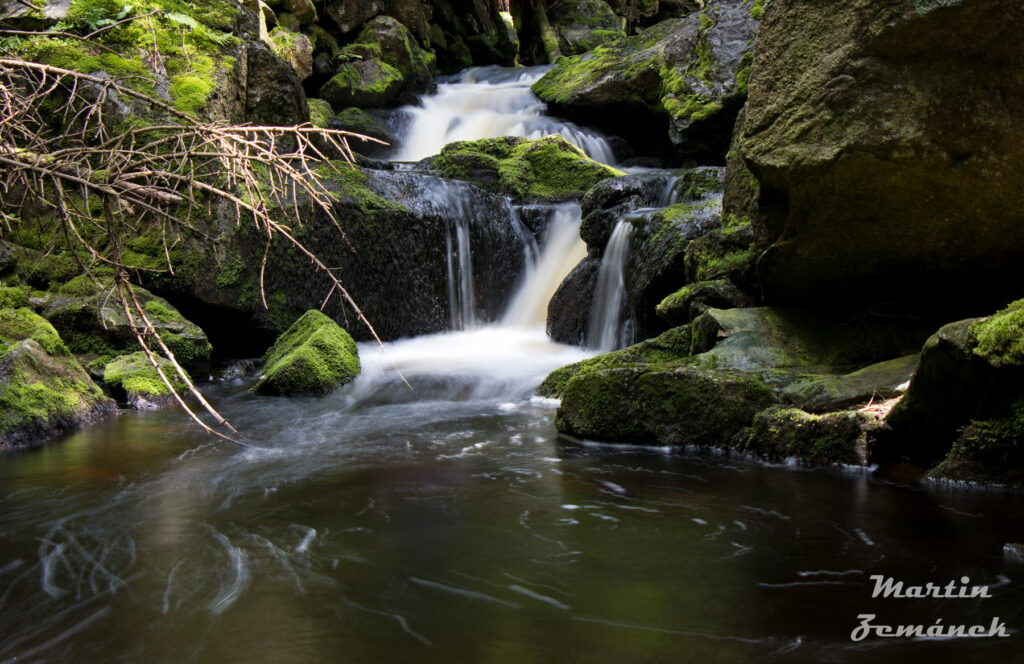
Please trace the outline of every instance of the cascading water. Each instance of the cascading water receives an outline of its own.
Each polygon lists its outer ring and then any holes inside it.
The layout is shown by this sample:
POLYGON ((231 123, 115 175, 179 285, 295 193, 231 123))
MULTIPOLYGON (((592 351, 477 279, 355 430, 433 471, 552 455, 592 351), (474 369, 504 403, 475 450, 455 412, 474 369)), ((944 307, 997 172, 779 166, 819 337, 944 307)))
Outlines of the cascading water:
POLYGON ((561 121, 545 116, 546 106, 530 91, 531 87, 550 67, 535 67, 511 70, 494 67, 469 69, 454 80, 439 85, 436 94, 424 97, 420 107, 412 106, 402 109, 412 117, 409 129, 393 159, 397 161, 418 161, 438 153, 449 142, 508 136, 536 138, 554 134, 561 135, 595 160, 608 164, 614 164, 614 155, 607 141, 600 135, 571 123, 561 121))
POLYGON ((567 203, 555 208, 547 229, 540 253, 535 257, 527 256, 527 269, 515 296, 511 301, 502 319, 503 325, 515 327, 526 327, 545 324, 548 303, 564 277, 586 256, 586 246, 579 235, 581 216, 580 206, 575 203, 567 203))
POLYGON ((616 225, 608 241, 600 264, 588 328, 587 346, 592 349, 607 352, 630 343, 629 322, 623 318, 623 307, 626 293, 625 276, 626 264, 628 260, 633 226, 627 221, 620 221, 616 225))

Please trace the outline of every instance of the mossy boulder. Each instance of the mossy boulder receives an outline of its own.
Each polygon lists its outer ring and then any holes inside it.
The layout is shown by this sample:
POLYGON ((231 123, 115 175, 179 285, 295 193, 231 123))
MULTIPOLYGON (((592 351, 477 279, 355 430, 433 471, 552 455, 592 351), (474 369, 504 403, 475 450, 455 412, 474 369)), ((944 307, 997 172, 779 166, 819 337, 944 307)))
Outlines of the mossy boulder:
MULTIPOLYGON (((994 468, 992 461, 1002 454, 1019 461, 1020 433, 1017 427, 1019 404, 1024 401, 1024 356, 1020 351, 1024 342, 1024 300, 1018 300, 996 314, 985 318, 964 320, 945 325, 927 340, 922 349, 920 362, 905 397, 891 412, 886 421, 891 429, 874 451, 879 461, 905 457, 926 465, 934 464, 950 454, 957 461, 946 466, 946 474, 955 466, 966 470, 969 459, 978 458, 976 474, 982 475, 981 468, 994 468)), ((1005 472, 1023 471, 1018 468, 1004 467, 1005 472)))
MULTIPOLYGON (((118 400, 137 410, 154 410, 174 405, 177 401, 144 352, 137 352, 117 357, 107 363, 103 371, 103 381, 118 400)), ((157 357, 160 369, 180 395, 186 388, 185 383, 177 373, 169 359, 157 357)))
POLYGON ((621 172, 593 160, 561 136, 549 136, 538 139, 509 137, 452 143, 445 146, 437 157, 427 163, 443 177, 470 181, 485 189, 522 198, 552 200, 563 200, 582 197, 587 190, 605 178, 619 176, 621 172))
POLYGON ((717 371, 682 366, 668 369, 626 368, 599 369, 578 374, 567 381, 562 391, 562 400, 556 415, 556 426, 561 433, 589 440, 652 445, 685 445, 726 446, 750 423, 755 414, 773 404, 776 399, 771 390, 755 377, 741 372, 717 371))
POLYGON ((93 382, 71 354, 51 325, 27 308, 15 309, 0 309, 0 449, 35 447, 50 438, 73 430, 112 412, 115 406, 93 382))
POLYGON ((751 47, 758 23, 741 0, 711 0, 702 12, 662 22, 636 35, 603 44, 586 53, 562 60, 532 87, 535 93, 559 114, 628 138, 644 151, 655 153, 668 135, 676 149, 685 155, 723 164, 735 119, 745 97, 751 47))
POLYGON ((882 426, 877 417, 856 411, 845 411, 813 415, 798 409, 777 406, 758 413, 754 418, 749 437, 737 445, 738 449, 774 460, 796 458, 806 465, 826 465, 837 464, 860 465, 866 464, 868 434, 882 426))
POLYGON ((753 297, 737 288, 733 282, 727 279, 719 279, 707 281, 699 281, 686 285, 662 299, 656 307, 657 315, 671 325, 685 325, 709 308, 724 309, 750 307, 754 302, 753 297))
POLYGON ((552 7, 549 14, 549 19, 557 38, 559 51, 564 55, 577 55, 590 50, 606 42, 625 37, 620 20, 604 0, 563 0, 552 7))
POLYGON ((403 85, 403 79, 401 73, 391 65, 370 59, 347 62, 339 67, 336 74, 320 89, 320 96, 336 108, 342 108, 350 106, 369 107, 386 106, 397 96, 403 85))
POLYGON ((993 483, 1017 487, 1024 486, 1024 398, 1019 398, 1000 415, 988 419, 973 420, 963 428, 944 460, 929 473, 934 478, 968 482, 993 483))
MULTIPOLYGON (((63 336, 72 352, 90 357, 119 355, 137 350, 137 341, 117 295, 111 291, 111 285, 108 281, 97 285, 83 275, 61 287, 57 295, 49 300, 42 314, 63 336)), ((165 300, 140 287, 135 287, 136 296, 148 318, 181 365, 197 375, 207 375, 210 366, 211 346, 205 333, 165 300)), ((140 315, 135 315, 135 324, 141 331, 146 326, 140 315)))
POLYGON ((337 109, 353 106, 366 108, 385 106, 396 100, 400 93, 413 94, 429 91, 433 86, 433 76, 435 57, 432 52, 423 49, 405 26, 390 16, 377 16, 364 26, 354 42, 341 48, 336 57, 342 61, 334 76, 321 88, 320 96, 328 101, 337 109))
POLYGON ((1024 273, 1019 268, 1024 252, 1024 137, 1016 110, 1024 101, 1024 50, 1003 36, 1024 30, 1024 17, 1013 0, 931 1, 881 0, 874 2, 796 0, 767 3, 754 57, 744 122, 737 130, 738 150, 760 188, 758 206, 768 247, 757 266, 767 302, 810 306, 823 300, 845 302, 851 311, 885 301, 905 312, 948 317, 967 317, 988 311, 1024 293, 1024 273), (992 17, 999 17, 999 30, 992 30, 992 17))
POLYGON ((359 374, 360 368, 357 348, 351 336, 329 318, 316 310, 310 310, 296 321, 275 343, 264 356, 265 365, 262 376, 252 390, 263 394, 278 395, 325 394, 334 388, 349 382, 359 374))

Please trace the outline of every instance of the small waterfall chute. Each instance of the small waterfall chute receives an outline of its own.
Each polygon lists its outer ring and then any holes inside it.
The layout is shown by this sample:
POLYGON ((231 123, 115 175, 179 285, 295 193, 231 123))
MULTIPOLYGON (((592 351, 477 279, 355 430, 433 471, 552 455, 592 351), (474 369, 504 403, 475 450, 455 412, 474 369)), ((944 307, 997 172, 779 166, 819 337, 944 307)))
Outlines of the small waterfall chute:
POLYGON ((607 352, 630 343, 629 320, 622 314, 626 297, 626 268, 629 256, 633 226, 629 221, 624 220, 617 223, 609 239, 599 268, 598 275, 588 327, 587 348, 607 352))
POLYGON ((554 208, 538 255, 531 260, 528 256, 526 270, 515 295, 510 302, 502 319, 504 326, 525 327, 544 324, 547 314, 547 306, 561 282, 568 274, 586 255, 586 246, 580 237, 581 209, 577 203, 567 203, 554 208))

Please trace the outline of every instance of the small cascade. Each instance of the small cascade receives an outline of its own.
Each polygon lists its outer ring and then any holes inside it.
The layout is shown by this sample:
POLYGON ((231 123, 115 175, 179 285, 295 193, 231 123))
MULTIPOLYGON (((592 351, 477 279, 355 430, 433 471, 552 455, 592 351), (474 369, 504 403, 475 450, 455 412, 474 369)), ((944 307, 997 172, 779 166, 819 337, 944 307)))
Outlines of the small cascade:
POLYGON ((522 280, 502 319, 502 325, 514 327, 525 327, 545 324, 548 304, 561 282, 586 255, 586 245, 580 237, 581 209, 577 203, 567 203, 554 208, 538 255, 527 257, 527 267, 522 280))
POLYGON ((619 221, 614 228, 607 244, 601 261, 588 328, 587 347, 607 353, 632 342, 628 320, 623 320, 623 307, 626 293, 625 276, 626 264, 628 260, 633 226, 627 221, 619 221))
POLYGON ((561 135, 595 160, 608 164, 614 164, 613 153, 607 141, 598 133, 545 116, 546 106, 529 89, 550 67, 534 67, 514 70, 497 67, 468 69, 452 81, 439 83, 437 93, 421 98, 422 106, 410 106, 402 109, 412 117, 409 129, 392 159, 398 161, 418 161, 438 153, 449 142, 508 136, 536 138, 554 134, 561 135))
POLYGON ((382 171, 369 173, 370 186, 390 200, 397 201, 421 217, 442 219, 445 227, 445 253, 450 330, 472 329, 487 319, 487 311, 493 317, 500 311, 492 301, 497 297, 503 302, 509 287, 500 288, 502 279, 510 285, 514 279, 498 269, 492 270, 495 274, 474 274, 473 250, 498 253, 509 258, 488 261, 493 264, 515 264, 520 247, 525 247, 529 256, 531 243, 535 246, 531 233, 525 229, 507 198, 485 193, 467 182, 445 179, 410 171, 382 171))

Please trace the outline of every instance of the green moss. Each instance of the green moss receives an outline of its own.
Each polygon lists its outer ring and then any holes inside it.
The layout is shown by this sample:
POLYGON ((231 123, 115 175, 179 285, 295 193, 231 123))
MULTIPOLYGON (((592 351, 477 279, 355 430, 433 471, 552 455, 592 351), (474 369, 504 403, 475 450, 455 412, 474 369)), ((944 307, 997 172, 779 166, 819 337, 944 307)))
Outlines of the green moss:
POLYGON ((333 113, 331 106, 326 100, 317 98, 309 98, 307 101, 310 113, 310 120, 313 126, 320 128, 331 128, 331 120, 333 113))
POLYGON ((4 286, 0 286, 0 309, 15 309, 29 306, 28 298, 29 294, 29 290, 27 286, 12 287, 4 286))
POLYGON ((310 310, 304 314, 280 337, 266 354, 263 375, 252 390, 266 394, 279 395, 304 394, 325 394, 333 388, 351 381, 360 373, 360 366, 357 347, 351 336, 328 317, 316 310, 310 310))
POLYGON ((765 8, 769 0, 753 0, 750 12, 750 16, 758 20, 762 19, 765 8))
MULTIPOLYGON (((144 352, 139 351, 131 354, 120 356, 106 364, 103 375, 103 379, 106 385, 116 391, 121 390, 126 394, 128 402, 140 397, 149 401, 171 396, 171 392, 149 360, 144 352)), ((185 384, 167 358, 158 358, 158 363, 165 376, 169 379, 176 390, 184 390, 185 384)))
POLYGON ((31 339, 38 343, 47 354, 54 357, 69 357, 70 353, 60 336, 51 324, 28 308, 0 308, 0 351, 5 352, 21 341, 27 339, 31 339))
POLYGON ((242 259, 239 255, 232 253, 221 260, 218 264, 218 268, 216 276, 216 280, 217 285, 223 288, 235 285, 239 283, 246 266, 242 259))
POLYGON ((994 315, 979 320, 971 325, 969 332, 969 343, 973 348, 972 352, 997 367, 1006 366, 1024 366, 1024 299, 1014 302, 994 315))
POLYGON ((972 420, 968 426, 964 427, 943 462, 930 473, 933 477, 966 481, 995 482, 1017 486, 1024 484, 1024 399, 1019 399, 1010 406, 1004 416, 983 420, 972 420))
POLYGON ((178 110, 189 113, 196 113, 204 108, 208 96, 214 87, 211 81, 197 75, 181 75, 173 79, 169 91, 174 107, 178 110))
POLYGON ((865 440, 865 430, 878 425, 869 417, 856 411, 848 411, 816 415, 812 415, 796 408, 772 407, 754 417, 752 431, 748 439, 740 445, 740 449, 776 460, 795 457, 806 463, 813 465, 844 464, 863 464, 866 457, 865 440))
POLYGON ((623 349, 600 355, 558 369, 548 375, 537 390, 537 395, 556 398, 560 397, 570 379, 576 376, 609 369, 645 367, 658 370, 666 370, 679 366, 687 366, 690 355, 691 342, 690 329, 687 325, 672 329, 653 339, 647 340, 623 349))
POLYGON ((452 143, 444 147, 432 165, 445 177, 469 180, 488 189, 521 197, 552 199, 579 198, 598 181, 623 174, 619 170, 597 163, 559 135, 534 140, 511 137, 452 143))
POLYGON ((57 290, 58 294, 74 297, 87 297, 92 296, 110 289, 112 281, 104 277, 112 277, 112 271, 105 271, 95 270, 94 275, 100 280, 99 284, 87 275, 80 275, 60 286, 57 290))

